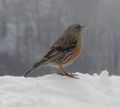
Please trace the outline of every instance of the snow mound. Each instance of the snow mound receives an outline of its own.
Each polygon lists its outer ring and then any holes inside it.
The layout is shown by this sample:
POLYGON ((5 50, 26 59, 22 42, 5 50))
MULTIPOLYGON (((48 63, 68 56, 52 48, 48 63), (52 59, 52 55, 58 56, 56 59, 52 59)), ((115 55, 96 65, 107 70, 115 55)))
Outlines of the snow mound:
POLYGON ((48 75, 41 77, 30 77, 28 78, 20 77, 6 76, 0 77, 0 107, 120 107, 120 77, 118 76, 109 76, 108 72, 107 71, 103 71, 100 75, 95 74, 93 75, 77 73, 75 73, 79 75, 80 79, 74 79, 67 77, 62 76, 55 74, 48 75))

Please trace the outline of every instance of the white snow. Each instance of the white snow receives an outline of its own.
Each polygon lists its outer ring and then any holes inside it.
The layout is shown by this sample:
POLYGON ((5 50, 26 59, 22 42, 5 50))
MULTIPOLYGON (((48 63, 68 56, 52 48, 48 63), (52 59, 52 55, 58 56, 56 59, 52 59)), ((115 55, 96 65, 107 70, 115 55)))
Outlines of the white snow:
POLYGON ((103 71, 100 75, 95 74, 93 75, 77 73, 75 73, 79 75, 80 79, 74 79, 67 77, 61 76, 56 74, 52 74, 41 77, 32 77, 26 78, 22 77, 6 76, 1 76, 0 79, 0 107, 120 107, 120 76, 109 76, 108 72, 107 71, 103 71))

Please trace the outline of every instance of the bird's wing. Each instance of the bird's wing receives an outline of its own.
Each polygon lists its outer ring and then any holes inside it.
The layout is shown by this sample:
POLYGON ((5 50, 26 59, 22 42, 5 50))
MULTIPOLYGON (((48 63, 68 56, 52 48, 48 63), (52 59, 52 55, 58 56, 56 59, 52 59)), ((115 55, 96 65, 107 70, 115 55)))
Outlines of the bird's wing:
POLYGON ((69 51, 75 48, 76 44, 77 44, 77 40, 76 37, 72 36, 68 36, 70 37, 62 37, 57 40, 59 41, 57 41, 53 44, 52 48, 55 49, 60 52, 69 51))
POLYGON ((55 42, 47 53, 44 57, 45 58, 51 58, 61 53, 67 54, 66 53, 74 49, 77 44, 77 38, 73 36, 63 36, 61 37, 55 42))

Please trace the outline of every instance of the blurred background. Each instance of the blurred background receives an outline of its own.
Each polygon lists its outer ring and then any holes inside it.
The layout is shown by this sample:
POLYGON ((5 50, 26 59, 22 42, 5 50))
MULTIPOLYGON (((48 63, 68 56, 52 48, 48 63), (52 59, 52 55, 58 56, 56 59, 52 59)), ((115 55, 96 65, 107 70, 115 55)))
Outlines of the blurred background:
MULTIPOLYGON (((120 0, 0 0, 0 75, 18 75, 16 76, 22 75, 25 71, 27 69, 35 62, 39 60, 46 52, 57 38, 62 35, 64 31, 70 24, 79 23, 85 25, 88 29, 82 33, 84 40, 84 47, 80 57, 70 66, 66 68, 72 72, 90 73, 89 74, 97 73, 101 73, 101 71, 105 69, 109 71, 110 75, 120 75, 120 0)), ((57 72, 57 69, 50 67, 44 66, 31 76, 37 76, 57 72)))

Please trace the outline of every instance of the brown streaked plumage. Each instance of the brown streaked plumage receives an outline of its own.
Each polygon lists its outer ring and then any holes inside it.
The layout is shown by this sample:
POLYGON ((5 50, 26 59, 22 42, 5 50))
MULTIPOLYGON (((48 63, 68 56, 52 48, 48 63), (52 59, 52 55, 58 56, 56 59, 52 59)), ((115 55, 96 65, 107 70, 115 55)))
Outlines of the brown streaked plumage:
POLYGON ((30 69, 26 72, 24 74, 25 77, 30 73, 37 68, 42 65, 53 65, 57 66, 60 70, 59 69, 59 74, 66 76, 73 77, 74 79, 76 75, 72 73, 70 73, 64 70, 64 68, 67 64, 68 65, 74 61, 77 57, 81 51, 82 46, 82 42, 83 42, 81 34, 80 34, 81 32, 85 27, 79 24, 72 24, 74 25, 70 25, 64 33, 52 46, 47 53, 42 59, 41 57, 41 60, 34 64, 33 65, 31 69, 30 69))

